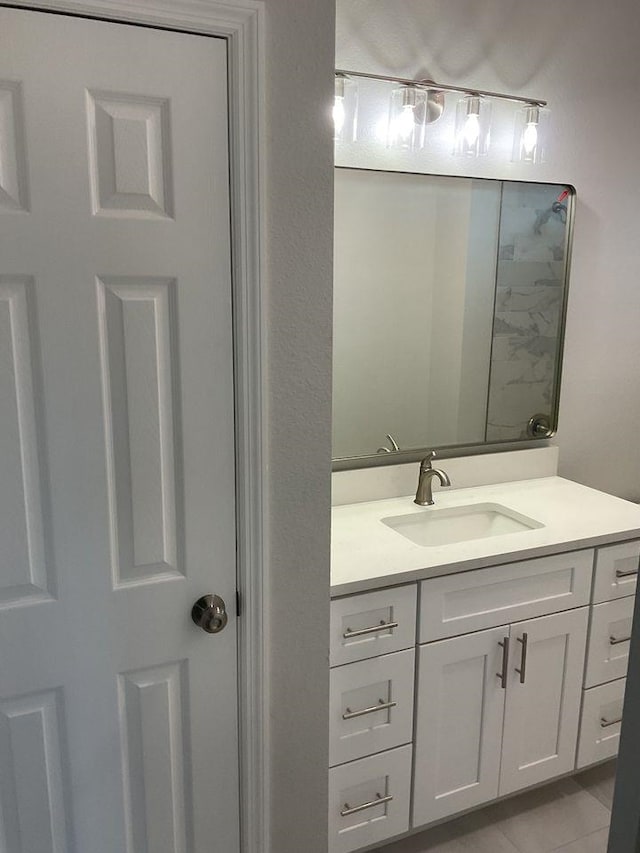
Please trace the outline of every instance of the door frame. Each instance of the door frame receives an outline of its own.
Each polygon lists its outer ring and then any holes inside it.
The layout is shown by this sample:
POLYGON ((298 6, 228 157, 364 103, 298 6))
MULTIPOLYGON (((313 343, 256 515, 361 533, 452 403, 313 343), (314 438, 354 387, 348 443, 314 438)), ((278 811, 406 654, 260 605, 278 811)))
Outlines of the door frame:
POLYGON ((238 592, 238 666, 240 805, 241 853, 264 853, 269 850, 269 761, 266 728, 269 690, 263 640, 267 592, 265 559, 264 506, 265 435, 264 430, 264 358, 265 320, 262 290, 262 238, 264 226, 263 155, 264 3, 258 0, 43 0, 0 0, 0 6, 58 13, 220 37, 226 39, 228 55, 229 130, 232 281, 234 338, 234 382, 236 433, 237 588, 238 592))

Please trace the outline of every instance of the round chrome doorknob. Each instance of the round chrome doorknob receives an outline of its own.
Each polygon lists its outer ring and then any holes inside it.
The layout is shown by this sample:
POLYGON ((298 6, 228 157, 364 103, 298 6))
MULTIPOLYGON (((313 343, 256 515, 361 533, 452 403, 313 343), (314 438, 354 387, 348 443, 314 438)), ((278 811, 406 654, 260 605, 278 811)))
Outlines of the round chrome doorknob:
POLYGON ((223 630, 227 623, 228 619, 225 602, 220 596, 208 594, 197 600, 192 609, 191 613, 191 617, 194 623, 208 633, 217 633, 223 630))

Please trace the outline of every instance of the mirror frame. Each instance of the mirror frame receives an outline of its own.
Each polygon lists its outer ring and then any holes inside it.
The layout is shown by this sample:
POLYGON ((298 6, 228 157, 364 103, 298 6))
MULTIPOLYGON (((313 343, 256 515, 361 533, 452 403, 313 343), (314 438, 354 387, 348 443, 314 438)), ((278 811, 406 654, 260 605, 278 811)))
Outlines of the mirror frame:
POLYGON ((400 169, 387 169, 334 165, 334 169, 368 172, 385 173, 391 172, 400 174, 433 177, 458 178, 503 183, 507 182, 540 185, 556 184, 570 189, 571 207, 567 222, 566 253, 563 295, 559 318, 558 345, 556 359, 557 378, 554 384, 551 412, 551 424, 549 434, 541 437, 533 437, 461 444, 434 445, 358 456, 332 458, 332 471, 339 471, 395 465, 420 461, 429 451, 436 451, 439 459, 527 449, 549 445, 558 428, 559 410, 569 292, 572 253, 578 193, 573 183, 561 181, 532 181, 426 172, 412 172, 400 169))

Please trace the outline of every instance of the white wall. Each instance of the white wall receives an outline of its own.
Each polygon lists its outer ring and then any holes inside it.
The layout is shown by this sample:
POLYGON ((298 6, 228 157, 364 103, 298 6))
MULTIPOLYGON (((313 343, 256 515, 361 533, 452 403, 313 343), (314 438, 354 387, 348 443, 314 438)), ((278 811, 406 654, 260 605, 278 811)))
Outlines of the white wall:
MULTIPOLYGON (((450 118, 434 126, 434 138, 419 160, 423 171, 576 184, 578 204, 573 252, 559 431, 560 474, 625 497, 640 499, 640 289, 638 270, 640 175, 640 114, 637 91, 640 80, 640 5, 634 0, 620 0, 613 5, 596 0, 539 0, 534 4, 510 0, 425 0, 337 0, 337 67, 412 77, 416 76, 547 99, 552 110, 549 162, 538 167, 510 163, 510 129, 494 134, 494 151, 483 161, 458 161, 450 155, 450 118)), ((418 155, 404 155, 401 167, 418 170, 418 155)), ((509 109, 497 108, 493 118, 506 119, 509 109)), ((391 155, 381 151, 378 155, 380 164, 391 155)))
POLYGON ((331 425, 331 336, 333 149, 330 114, 333 92, 334 4, 329 0, 266 0, 266 225, 268 417, 268 497, 267 510, 270 611, 266 647, 272 678, 269 732, 271 744, 271 853, 327 853, 328 694, 328 621, 331 425))

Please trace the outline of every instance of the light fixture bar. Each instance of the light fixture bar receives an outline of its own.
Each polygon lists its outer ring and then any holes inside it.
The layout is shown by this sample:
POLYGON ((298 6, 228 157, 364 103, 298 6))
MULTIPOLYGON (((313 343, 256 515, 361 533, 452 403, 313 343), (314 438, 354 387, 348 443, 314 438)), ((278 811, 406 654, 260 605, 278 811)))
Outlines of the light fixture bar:
POLYGON ((547 101, 506 94, 484 90, 468 88, 439 83, 435 81, 423 79, 419 80, 386 75, 337 69, 335 73, 351 77, 357 77, 390 82, 433 90, 453 92, 479 97, 485 97, 520 103, 534 107, 543 107, 547 106, 547 101))

